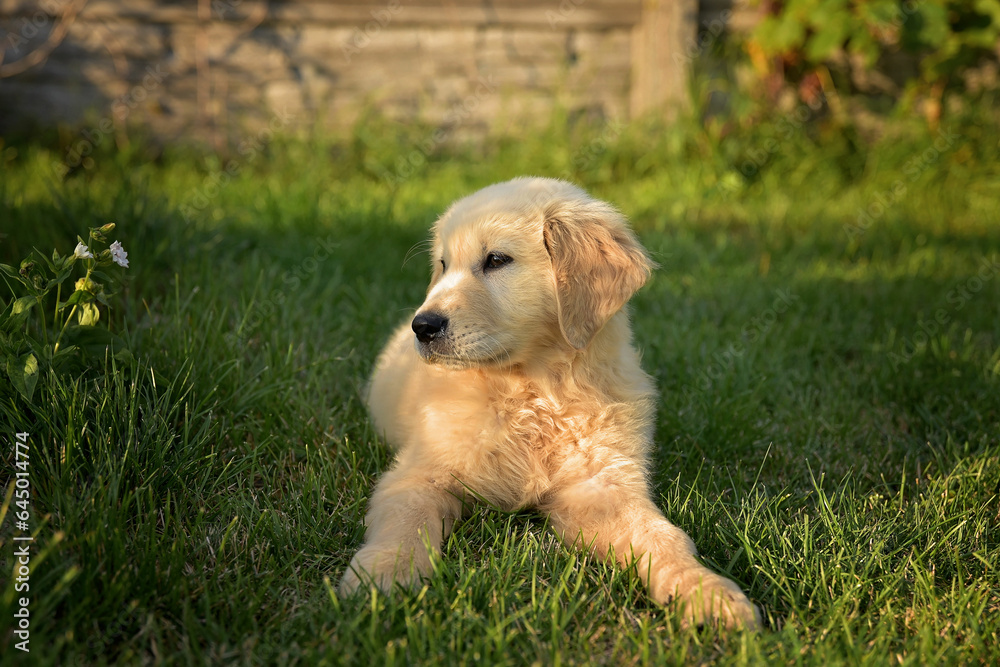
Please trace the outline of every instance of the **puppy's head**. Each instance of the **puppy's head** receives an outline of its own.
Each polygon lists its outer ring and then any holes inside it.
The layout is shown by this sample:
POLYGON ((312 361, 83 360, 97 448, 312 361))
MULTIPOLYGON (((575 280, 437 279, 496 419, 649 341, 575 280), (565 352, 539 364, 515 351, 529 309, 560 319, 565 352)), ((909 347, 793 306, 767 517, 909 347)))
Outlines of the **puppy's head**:
POLYGON ((433 273, 427 296, 412 322, 417 351, 425 361, 461 368, 524 364, 541 353, 559 349, 583 349, 646 280, 653 266, 620 214, 609 205, 593 199, 576 186, 555 179, 521 178, 488 187, 458 201, 436 222, 432 253, 433 273))

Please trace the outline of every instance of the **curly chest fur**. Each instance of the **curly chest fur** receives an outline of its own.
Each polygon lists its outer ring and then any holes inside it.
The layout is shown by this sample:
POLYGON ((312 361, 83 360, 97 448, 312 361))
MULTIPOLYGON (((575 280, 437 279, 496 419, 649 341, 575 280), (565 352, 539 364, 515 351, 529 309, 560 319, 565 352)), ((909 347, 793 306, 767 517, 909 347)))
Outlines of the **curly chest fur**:
POLYGON ((572 469, 577 470, 581 461, 585 464, 596 457, 628 426, 628 406, 613 403, 605 405, 550 393, 546 395, 531 385, 502 383, 488 388, 488 419, 479 433, 472 451, 462 467, 465 479, 460 479, 471 491, 489 502, 509 510, 538 505, 559 481, 567 461, 573 461, 572 469))

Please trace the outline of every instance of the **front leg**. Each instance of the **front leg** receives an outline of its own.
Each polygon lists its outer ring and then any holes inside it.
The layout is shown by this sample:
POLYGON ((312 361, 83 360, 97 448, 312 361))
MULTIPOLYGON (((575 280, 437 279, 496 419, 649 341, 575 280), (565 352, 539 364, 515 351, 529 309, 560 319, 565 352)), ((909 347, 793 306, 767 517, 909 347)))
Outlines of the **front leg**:
POLYGON ((727 627, 760 628, 760 613, 734 582, 706 568, 695 559, 696 549, 688 534, 669 522, 650 500, 641 471, 633 464, 620 462, 592 476, 560 488, 546 506, 552 526, 566 543, 581 545, 603 558, 612 550, 618 562, 627 567, 634 564, 651 597, 660 604, 680 603, 685 622, 696 624, 717 620, 727 627))
POLYGON ((462 511, 461 497, 451 488, 450 479, 444 480, 420 470, 402 470, 398 466, 385 474, 376 485, 365 521, 367 527, 365 541, 345 572, 339 588, 342 594, 352 594, 362 583, 373 582, 384 592, 389 592, 395 582, 409 587, 431 572, 430 550, 437 551, 462 511))

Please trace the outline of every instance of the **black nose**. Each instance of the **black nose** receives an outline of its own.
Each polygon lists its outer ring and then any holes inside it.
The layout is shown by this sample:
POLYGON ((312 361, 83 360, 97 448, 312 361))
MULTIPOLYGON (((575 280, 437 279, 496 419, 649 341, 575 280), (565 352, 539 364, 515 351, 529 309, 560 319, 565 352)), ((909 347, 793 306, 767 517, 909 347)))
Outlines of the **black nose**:
POLYGON ((448 319, 436 313, 430 312, 416 315, 412 322, 411 327, 419 341, 426 344, 443 334, 448 324, 448 319))

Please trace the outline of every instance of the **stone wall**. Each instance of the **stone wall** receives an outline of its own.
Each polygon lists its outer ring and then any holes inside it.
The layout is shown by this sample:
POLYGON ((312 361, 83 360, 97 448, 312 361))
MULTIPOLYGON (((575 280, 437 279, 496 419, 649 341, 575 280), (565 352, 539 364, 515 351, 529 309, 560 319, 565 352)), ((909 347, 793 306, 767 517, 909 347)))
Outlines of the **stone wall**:
MULTIPOLYGON (((652 109, 668 110, 683 102, 687 51, 691 50, 699 20, 698 0, 290 0, 281 3, 255 0, 0 0, 0 132, 33 124, 82 124, 108 134, 138 123, 164 138, 195 137, 220 142, 249 127, 317 125, 337 130, 350 126, 369 108, 398 119, 419 119, 469 132, 503 131, 546 116, 555 105, 580 113, 621 120, 652 109)), ((713 0, 706 11, 719 13, 719 1, 713 0)))

